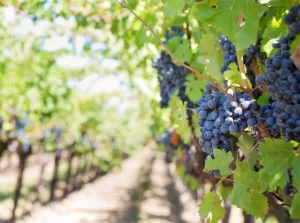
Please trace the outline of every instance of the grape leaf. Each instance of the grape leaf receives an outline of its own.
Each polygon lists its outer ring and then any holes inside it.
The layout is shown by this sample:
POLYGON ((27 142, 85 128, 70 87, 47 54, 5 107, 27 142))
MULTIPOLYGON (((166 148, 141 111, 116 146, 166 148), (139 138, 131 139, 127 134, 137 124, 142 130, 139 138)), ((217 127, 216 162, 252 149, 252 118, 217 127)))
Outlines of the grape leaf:
POLYGON ((213 56, 199 56, 198 59, 198 63, 202 64, 206 65, 205 66, 204 70, 206 74, 214 78, 215 80, 220 81, 222 80, 222 75, 220 71, 220 65, 217 59, 213 56))
POLYGON ((258 0, 260 4, 265 4, 269 6, 288 6, 288 2, 285 0, 258 0))
POLYGON ((195 135, 198 139, 201 135, 201 133, 199 128, 198 123, 197 124, 199 118, 197 113, 195 112, 193 112, 192 118, 192 122, 195 130, 194 133, 195 131, 195 135))
POLYGON ((256 159, 258 155, 255 149, 253 149, 254 144, 254 140, 253 137, 252 137, 247 134, 243 132, 239 138, 238 137, 238 141, 237 145, 241 150, 245 156, 245 157, 249 157, 247 159, 250 164, 251 168, 252 167, 256 164, 256 159))
POLYGON ((191 74, 189 75, 187 75, 185 79, 186 81, 185 86, 186 84, 186 91, 187 95, 191 101, 196 102, 198 98, 202 95, 202 91, 201 90, 205 89, 206 82, 201 79, 198 78, 197 80, 195 77, 195 75, 191 74))
POLYGON ((180 37, 173 37, 173 38, 169 40, 167 46, 171 51, 177 60, 184 62, 190 63, 192 58, 192 52, 190 48, 190 42, 187 40, 180 37))
POLYGON ((178 13, 181 13, 184 8, 185 4, 185 0, 165 0, 162 2, 166 3, 168 8, 178 13))
POLYGON ((220 0, 217 8, 214 15, 209 19, 209 22, 235 43, 237 52, 242 50, 246 49, 252 44, 256 42, 259 23, 260 18, 267 9, 266 7, 262 5, 257 3, 253 0, 234 0, 230 1, 226 0, 220 0), (238 22, 238 18, 241 13, 245 18, 245 23, 243 26, 239 26, 238 22))
POLYGON ((176 119, 180 120, 184 120, 188 118, 187 114, 186 113, 187 107, 187 102, 184 102, 184 103, 175 95, 177 95, 177 91, 172 95, 170 101, 170 105, 169 105, 175 118, 176 119))
POLYGON ((276 42, 276 39, 272 39, 268 40, 269 39, 263 39, 261 42, 262 47, 261 48, 262 52, 265 52, 269 58, 271 56, 274 54, 275 50, 272 46, 272 44, 275 40, 276 42))
POLYGON ((186 179, 185 177, 186 182, 189 186, 190 189, 194 191, 198 189, 199 187, 199 183, 197 179, 192 176, 188 175, 185 175, 186 179))
POLYGON ((291 208, 292 208, 291 212, 292 210, 291 217, 293 219, 300 219, 300 195, 298 192, 294 197, 293 202, 291 208))
POLYGON ((235 182, 234 185, 234 187, 231 194, 229 195, 228 200, 233 204, 240 208, 247 209, 249 209, 250 208, 251 196, 249 192, 248 192, 246 187, 245 187, 241 184, 239 182, 235 182))
POLYGON ((223 79, 223 75, 220 71, 221 63, 220 64, 221 58, 221 51, 219 50, 215 50, 220 48, 218 41, 218 35, 210 34, 206 34, 201 37, 199 44, 199 46, 200 52, 205 55, 201 55, 197 58, 198 63, 205 65, 205 69, 204 70, 207 74, 213 78, 218 81, 220 81, 223 79), (209 43, 211 44, 206 44, 209 43))
POLYGON ((294 39, 290 46, 290 50, 291 54, 293 54, 298 46, 299 46, 300 42, 300 38, 298 35, 295 39, 295 41, 294 39))
POLYGON ((280 139, 270 139, 266 138, 264 142, 259 145, 260 152, 262 150, 262 155, 261 164, 263 167, 259 172, 260 180, 263 180, 269 184, 269 190, 271 191, 275 190, 279 185, 282 189, 289 180, 288 169, 292 167, 293 159, 294 161, 295 156, 293 152, 293 146, 289 143, 284 142, 284 140, 280 139))
POLYGON ((194 5, 192 9, 191 16, 197 20, 198 22, 202 22, 206 21, 206 20, 214 15, 215 11, 211 6, 205 3, 198 3, 194 5))
MULTIPOLYGON (((243 84, 240 73, 238 70, 238 68, 236 64, 232 63, 229 67, 230 69, 224 72, 224 77, 228 80, 228 84, 230 85, 233 84, 237 84, 241 86, 243 86, 243 84)), ((249 80, 247 76, 247 81, 250 87, 251 86, 252 86, 250 81, 249 80)))
POLYGON ((231 192, 233 188, 232 186, 227 186, 228 185, 224 186, 220 186, 219 189, 221 191, 219 191, 222 198, 225 199, 228 197, 231 192))
POLYGON ((247 214, 252 215, 257 218, 261 218, 265 216, 268 212, 268 199, 262 194, 254 191, 254 192, 249 193, 251 194, 251 200, 249 208, 246 208, 245 210, 247 214))
POLYGON ((176 171, 178 175, 182 178, 184 177, 185 173, 185 166, 181 165, 176 165, 176 171))
POLYGON ((170 109, 171 107, 172 115, 172 119, 174 120, 174 124, 177 125, 177 131, 184 143, 188 143, 190 140, 191 133, 191 129, 189 126, 189 125, 186 112, 187 108, 187 102, 184 102, 184 103, 176 96, 178 93, 177 89, 173 95, 172 94, 169 104, 170 109))
POLYGON ((269 104, 269 101, 270 95, 266 93, 265 93, 259 97, 257 101, 257 104, 261 106, 267 104, 269 104))
POLYGON ((268 40, 273 39, 279 39, 279 37, 287 34, 288 30, 286 24, 282 21, 281 17, 280 19, 276 19, 274 16, 267 26, 263 34, 263 38, 268 40))
POLYGON ((267 188, 268 184, 263 180, 259 179, 259 174, 251 169, 250 163, 245 161, 243 162, 237 161, 236 164, 236 169, 233 175, 235 183, 236 182, 237 182, 242 185, 246 188, 248 189, 249 188, 256 191, 260 192, 264 192, 267 188))
POLYGON ((239 147, 245 156, 248 156, 249 154, 252 150, 254 144, 254 140, 253 137, 252 137, 245 133, 242 133, 240 137, 238 139, 237 147, 238 145, 239 147))
POLYGON ((299 156, 294 160, 293 165, 292 174, 293 180, 293 184, 297 190, 298 191, 300 191, 300 158, 299 156))
POLYGON ((221 206, 221 202, 217 204, 213 209, 212 214, 211 223, 217 223, 224 217, 226 212, 224 208, 224 207, 221 206))
POLYGON ((225 210, 221 205, 221 200, 219 196, 213 192, 210 192, 204 195, 204 202, 202 202, 199 206, 199 215, 203 218, 207 218, 210 212, 212 215, 211 222, 216 223, 221 219, 223 218, 225 214, 225 210))
POLYGON ((137 4, 137 0, 127 0, 126 2, 129 8, 133 10, 136 8, 137 4))
POLYGON ((213 206, 214 208, 215 193, 211 192, 205 194, 203 200, 204 200, 199 206, 199 215, 203 218, 207 218, 209 213, 212 212, 213 206))
POLYGON ((205 166, 205 171, 214 170, 220 170, 221 177, 222 176, 226 176, 232 173, 232 171, 229 166, 233 160, 232 153, 230 152, 227 153, 223 150, 218 149, 214 149, 213 151, 214 155, 214 159, 211 158, 211 157, 206 161, 205 166))

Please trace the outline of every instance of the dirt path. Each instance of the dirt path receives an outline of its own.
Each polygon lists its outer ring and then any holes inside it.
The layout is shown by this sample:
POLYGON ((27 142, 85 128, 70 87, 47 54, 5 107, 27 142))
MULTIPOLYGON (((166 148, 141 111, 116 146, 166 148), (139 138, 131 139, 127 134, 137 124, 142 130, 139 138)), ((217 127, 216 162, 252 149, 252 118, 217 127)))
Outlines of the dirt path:
POLYGON ((141 205, 140 210, 140 214, 144 219, 139 221, 142 223, 198 223, 200 219, 198 215, 197 204, 192 198, 190 192, 180 179, 176 176, 174 164, 170 165, 166 164, 163 158, 164 154, 160 153, 156 153, 156 158, 153 165, 152 170, 150 177, 150 190, 145 193, 145 198, 141 205))
POLYGON ((199 223, 199 217, 197 213, 197 204, 192 198, 190 192, 180 179, 176 175, 174 165, 167 165, 164 161, 162 153, 155 152, 151 149, 147 148, 125 161, 120 169, 114 171, 85 186, 79 191, 72 194, 62 201, 53 203, 45 207, 37 207, 31 215, 17 221, 19 223, 104 223, 199 223))
POLYGON ((127 223, 134 222, 136 216, 132 213, 131 196, 132 193, 139 184, 138 177, 140 171, 145 164, 151 166, 151 159, 153 156, 154 152, 149 149, 145 149, 124 162, 120 170, 117 170, 107 175, 100 178, 94 182, 85 186, 82 190, 75 192, 62 201, 50 204, 48 206, 38 208, 29 216, 22 220, 16 222, 21 223, 92 223, 100 222, 107 223, 127 223))

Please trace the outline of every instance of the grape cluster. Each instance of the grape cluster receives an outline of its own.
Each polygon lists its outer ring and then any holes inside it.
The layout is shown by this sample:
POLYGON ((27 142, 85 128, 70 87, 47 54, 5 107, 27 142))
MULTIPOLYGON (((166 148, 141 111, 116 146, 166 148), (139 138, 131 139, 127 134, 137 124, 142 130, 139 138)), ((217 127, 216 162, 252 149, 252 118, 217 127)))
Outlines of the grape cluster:
POLYGON ((283 18, 284 23, 288 25, 289 30, 289 34, 292 36, 294 36, 298 34, 300 34, 300 5, 298 5, 293 7, 292 7, 287 15, 285 15, 284 20, 283 18))
POLYGON ((223 65, 220 70, 222 74, 223 73, 228 70, 229 70, 229 65, 232 63, 237 63, 237 55, 236 50, 234 45, 226 36, 222 35, 221 34, 219 42, 221 46, 224 51, 223 58, 223 65))
MULTIPOLYGON (((237 65, 237 55, 236 51, 235 46, 226 36, 222 35, 221 34, 219 42, 224 52, 223 57, 223 65, 220 70, 223 73, 229 69, 229 65, 232 63, 236 63, 237 65)), ((265 57, 265 53, 264 53, 260 51, 261 43, 261 37, 258 37, 257 42, 249 47, 246 51, 245 55, 243 57, 244 64, 247 66, 251 65, 252 60, 250 59, 255 56, 262 61, 265 57)), ((247 70, 249 70, 250 67, 247 67, 247 70)))
POLYGON ((284 196, 288 197, 293 198, 294 195, 296 191, 294 186, 293 186, 291 182, 287 182, 287 183, 283 189, 282 192, 284 196))
POLYGON ((247 128, 248 126, 253 127, 257 124, 257 120, 256 116, 259 111, 259 107, 256 102, 251 100, 250 96, 246 93, 234 92, 229 89, 228 93, 235 97, 238 101, 233 101, 209 83, 208 83, 204 92, 204 96, 197 101, 198 105, 197 112, 199 116, 198 125, 200 126, 200 130, 202 134, 199 140, 199 143, 202 147, 203 151, 209 154, 213 153, 213 148, 225 149, 227 151, 231 150, 231 140, 230 133, 237 133, 247 128))
POLYGON ((16 123, 16 127, 15 125, 17 136, 17 137, 21 137, 25 134, 24 133, 25 128, 29 121, 28 122, 28 117, 26 114, 23 118, 19 119, 17 117, 16 123))
POLYGON ((170 31, 165 34, 166 42, 172 38, 175 37, 182 37, 184 36, 184 32, 180 27, 172 26, 171 29, 171 31, 170 31))
POLYGON ((188 75, 188 71, 186 68, 173 64, 172 61, 171 57, 164 51, 162 51, 159 57, 154 58, 153 61, 153 67, 157 69, 158 71, 158 79, 160 87, 160 92, 161 100, 160 104, 162 108, 166 108, 167 107, 171 97, 178 88, 179 90, 179 97, 182 99, 186 99, 185 90, 186 88, 184 84, 185 82, 185 77, 187 73, 188 75))
POLYGON ((267 130, 270 136, 275 137, 281 136, 280 135, 280 128, 278 124, 277 123, 277 118, 276 118, 278 115, 276 107, 277 106, 277 102, 272 102, 274 103, 264 105, 262 106, 261 107, 258 114, 257 115, 257 120, 258 124, 263 125, 267 130))
POLYGON ((270 94, 273 99, 276 103, 273 107, 273 116, 278 121, 276 122, 279 127, 280 132, 286 140, 293 140, 300 141, 300 84, 299 86, 300 78, 300 73, 294 65, 290 57, 291 56, 289 51, 292 38, 283 36, 277 41, 272 44, 274 49, 277 49, 277 52, 272 57, 265 59, 265 69, 266 73, 257 77, 256 79, 256 83, 265 87, 270 94))
MULTIPOLYGON (((158 78, 160 89, 160 93, 161 99, 160 104, 162 108, 168 107, 169 102, 172 95, 178 90, 178 96, 183 102, 188 102, 187 107, 192 108, 194 107, 194 103, 190 101, 186 94, 185 77, 189 72, 185 67, 175 65, 172 61, 172 58, 163 50, 159 56, 154 58, 152 62, 152 66, 158 70, 158 78)), ((170 31, 166 33, 166 39, 165 44, 172 38, 177 36, 182 37, 185 33, 178 27, 172 27, 170 31)), ((191 111, 189 111, 187 115, 191 115, 191 111)))
POLYGON ((54 134, 54 138, 57 144, 58 143, 62 140, 62 134, 63 130, 61 125, 56 125, 52 130, 53 136, 54 134))
POLYGON ((262 38, 260 37, 258 37, 257 42, 249 47, 246 51, 243 59, 245 64, 248 65, 252 64, 251 63, 251 58, 254 57, 255 57, 261 60, 264 60, 266 54, 260 51, 261 46, 261 42, 262 38))

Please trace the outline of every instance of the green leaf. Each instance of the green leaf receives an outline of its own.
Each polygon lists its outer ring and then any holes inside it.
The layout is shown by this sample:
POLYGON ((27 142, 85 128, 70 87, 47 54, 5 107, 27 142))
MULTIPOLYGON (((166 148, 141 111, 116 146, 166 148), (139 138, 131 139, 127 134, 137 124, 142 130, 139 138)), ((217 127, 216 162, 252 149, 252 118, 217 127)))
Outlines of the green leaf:
POLYGON ((266 7, 257 3, 253 0, 220 0, 217 8, 215 13, 209 20, 210 24, 217 28, 220 32, 227 36, 230 40, 234 42, 236 46, 236 50, 239 51, 246 49, 252 44, 256 42, 259 25, 260 18, 267 9, 266 7), (238 23, 238 18, 241 13, 244 16, 246 21, 244 25, 240 27, 238 23))
POLYGON ((254 145, 254 141, 253 137, 250 136, 246 133, 242 133, 240 137, 238 139, 237 147, 238 145, 239 147, 245 156, 248 156, 250 152, 251 152, 254 145))
POLYGON ((185 4, 185 0, 164 0, 165 3, 167 3, 167 7, 172 10, 178 13, 181 13, 184 8, 185 4))
POLYGON ((287 0, 258 0, 260 4, 265 4, 269 6, 287 6, 289 5, 287 0))
POLYGON ((260 179, 262 179, 269 183, 269 190, 274 191, 278 187, 283 188, 289 180, 288 169, 292 167, 293 159, 294 161, 295 156, 293 152, 293 146, 289 143, 284 142, 284 140, 280 139, 270 139, 266 138, 264 142, 259 145, 259 149, 262 153, 261 165, 264 167, 259 171, 260 179))
POLYGON ((199 118, 198 114, 195 112, 193 112, 192 119, 193 124, 195 131, 195 135, 198 139, 201 135, 201 134, 197 121, 198 123, 199 118))
POLYGON ((272 40, 265 39, 264 38, 261 42, 262 47, 261 48, 262 52, 265 52, 269 58, 271 56, 274 54, 275 50, 272 46, 272 43, 277 39, 270 39, 272 40))
POLYGON ((202 95, 202 91, 200 91, 205 89, 206 82, 203 80, 198 78, 197 80, 194 74, 189 74, 191 75, 187 75, 185 79, 186 81, 185 83, 187 96, 188 96, 191 101, 196 102, 201 95, 202 95))
POLYGON ((226 199, 232 191, 233 187, 231 186, 220 186, 219 188, 221 197, 224 199, 226 199))
POLYGON ((246 187, 238 182, 235 182, 234 185, 234 187, 231 194, 229 195, 228 200, 233 204, 240 208, 244 209, 248 209, 250 208, 251 196, 249 192, 248 192, 246 187))
POLYGON ((291 54, 293 54, 297 47, 300 43, 300 38, 297 34, 297 36, 295 40, 294 39, 291 45, 290 46, 290 50, 291 54))
POLYGON ((137 0, 127 0, 126 2, 130 9, 134 10, 136 8, 137 4, 137 0))
POLYGON ((188 40, 180 38, 181 37, 173 37, 173 38, 169 40, 167 46, 171 51, 177 60, 181 61, 182 62, 191 62, 192 56, 192 52, 190 48, 190 43, 188 40))
POLYGON ((211 32, 211 30, 208 30, 211 34, 206 34, 201 36, 201 39, 199 43, 199 49, 200 53, 201 53, 197 59, 198 63, 203 64, 205 68, 204 69, 207 75, 211 76, 213 78, 218 81, 222 81, 223 77, 222 73, 220 72, 221 62, 222 54, 221 56, 222 51, 220 50, 215 50, 220 48, 219 41, 218 43, 219 36, 212 33, 211 32))
POLYGON ((227 153, 223 150, 218 149, 214 149, 213 151, 214 155, 214 159, 211 158, 211 157, 206 161, 205 165, 205 169, 206 171, 213 170, 220 170, 220 173, 222 176, 226 176, 232 173, 232 171, 229 166, 233 160, 232 153, 230 152, 227 153))
POLYGON ((185 167, 182 165, 176 165, 176 171, 178 175, 179 175, 182 179, 185 174, 185 167))
POLYGON ((299 193, 300 189, 300 158, 298 155, 297 158, 294 160, 293 165, 292 174, 293 180, 293 184, 299 193))
POLYGON ((281 18, 277 19, 275 18, 277 17, 273 17, 271 21, 269 23, 263 34, 263 38, 266 39, 270 40, 271 39, 279 39, 279 37, 287 34, 288 30, 286 25, 282 20, 281 18))
POLYGON ((205 70, 205 74, 210 76, 216 80, 219 81, 223 80, 222 79, 222 74, 220 71, 220 66, 219 61, 214 57, 216 56, 199 56, 198 59, 198 63, 205 65, 204 72, 205 70))
POLYGON ((267 104, 269 104, 269 101, 270 95, 266 93, 265 93, 259 97, 257 101, 257 104, 261 106, 267 104))
POLYGON ((177 90, 174 95, 171 96, 170 103, 169 107, 170 107, 175 118, 175 119, 182 120, 186 120, 188 117, 186 113, 187 107, 187 102, 184 102, 184 103, 176 96, 178 92, 177 90))
POLYGON ((238 137, 238 141, 237 145, 241 150, 245 157, 248 157, 248 162, 249 162, 251 167, 253 167, 256 163, 257 153, 255 149, 253 149, 254 144, 254 140, 253 137, 249 136, 248 134, 243 132, 239 138, 238 137))
POLYGON ((185 175, 188 177, 187 180, 187 184, 189 185, 190 189, 194 191, 197 190, 198 186, 199 188, 199 184, 198 180, 193 177, 189 175, 185 175))
POLYGON ((268 182, 267 182, 263 179, 259 179, 259 173, 256 172, 252 170, 252 169, 249 162, 245 161, 243 162, 237 161, 236 164, 236 169, 233 175, 235 183, 236 182, 237 182, 242 185, 247 189, 249 188, 256 191, 260 192, 264 192, 266 190, 268 186, 268 182))
POLYGON ((189 143, 191 134, 191 128, 189 127, 188 118, 187 120, 188 117, 186 113, 187 107, 187 102, 184 103, 177 97, 178 91, 175 91, 175 92, 171 97, 169 104, 170 109, 171 107, 172 114, 172 118, 174 121, 174 123, 177 127, 177 131, 184 143, 189 143))
POLYGON ((221 206, 221 200, 219 196, 213 192, 210 192, 204 195, 204 202, 202 202, 199 206, 199 214, 201 217, 202 218, 207 218, 210 212, 211 214, 212 212, 211 221, 210 222, 216 223, 225 216, 225 211, 224 207, 221 206))
POLYGON ((294 219, 300 219, 300 195, 298 192, 294 197, 293 202, 291 208, 291 218, 294 219))
POLYGON ((205 194, 203 200, 204 200, 199 206, 199 215, 203 218, 207 218, 209 213, 212 212, 214 205, 215 198, 215 194, 214 192, 210 192, 205 194))
POLYGON ((226 213, 225 208, 221 206, 221 202, 219 202, 214 208, 212 212, 212 214, 211 223, 217 223, 224 217, 226 213))
MULTIPOLYGON (((243 86, 243 84, 240 73, 238 70, 238 68, 236 64, 235 63, 231 63, 229 67, 230 69, 224 72, 224 77, 228 80, 228 84, 230 85, 233 84, 237 84, 241 86, 243 86)), ((247 76, 247 80, 250 87, 251 86, 251 82, 249 80, 247 76)))
POLYGON ((246 213, 253 216, 257 218, 263 218, 268 212, 268 199, 263 194, 253 191, 255 192, 251 192, 251 200, 249 208, 247 208, 245 209, 246 213))
POLYGON ((197 20, 199 22, 203 22, 205 21, 214 15, 215 11, 211 6, 205 3, 198 3, 193 6, 191 16, 197 20))

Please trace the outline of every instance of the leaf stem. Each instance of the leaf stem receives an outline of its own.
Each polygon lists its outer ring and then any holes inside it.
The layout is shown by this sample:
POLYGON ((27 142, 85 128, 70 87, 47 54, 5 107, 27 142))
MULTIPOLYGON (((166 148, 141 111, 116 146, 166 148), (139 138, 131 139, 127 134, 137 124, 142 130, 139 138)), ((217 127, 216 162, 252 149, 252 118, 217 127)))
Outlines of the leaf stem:
POLYGON ((243 60, 243 56, 241 55, 237 51, 237 58, 239 70, 241 77, 242 82, 244 86, 243 87, 245 92, 249 94, 252 99, 254 99, 254 98, 250 89, 247 79, 244 65, 243 60))
POLYGON ((230 99, 235 101, 235 99, 229 94, 216 82, 211 80, 207 77, 191 67, 180 61, 176 59, 176 58, 163 42, 159 37, 153 30, 151 26, 149 25, 139 16, 131 9, 128 6, 124 0, 121 2, 118 0, 116 0, 121 6, 122 7, 128 10, 132 14, 139 20, 140 20, 145 27, 150 31, 159 42, 167 53, 169 54, 171 58, 173 63, 179 66, 185 67, 185 68, 201 78, 208 82, 212 84, 212 86, 216 88, 222 92, 225 95, 230 98, 230 99))

